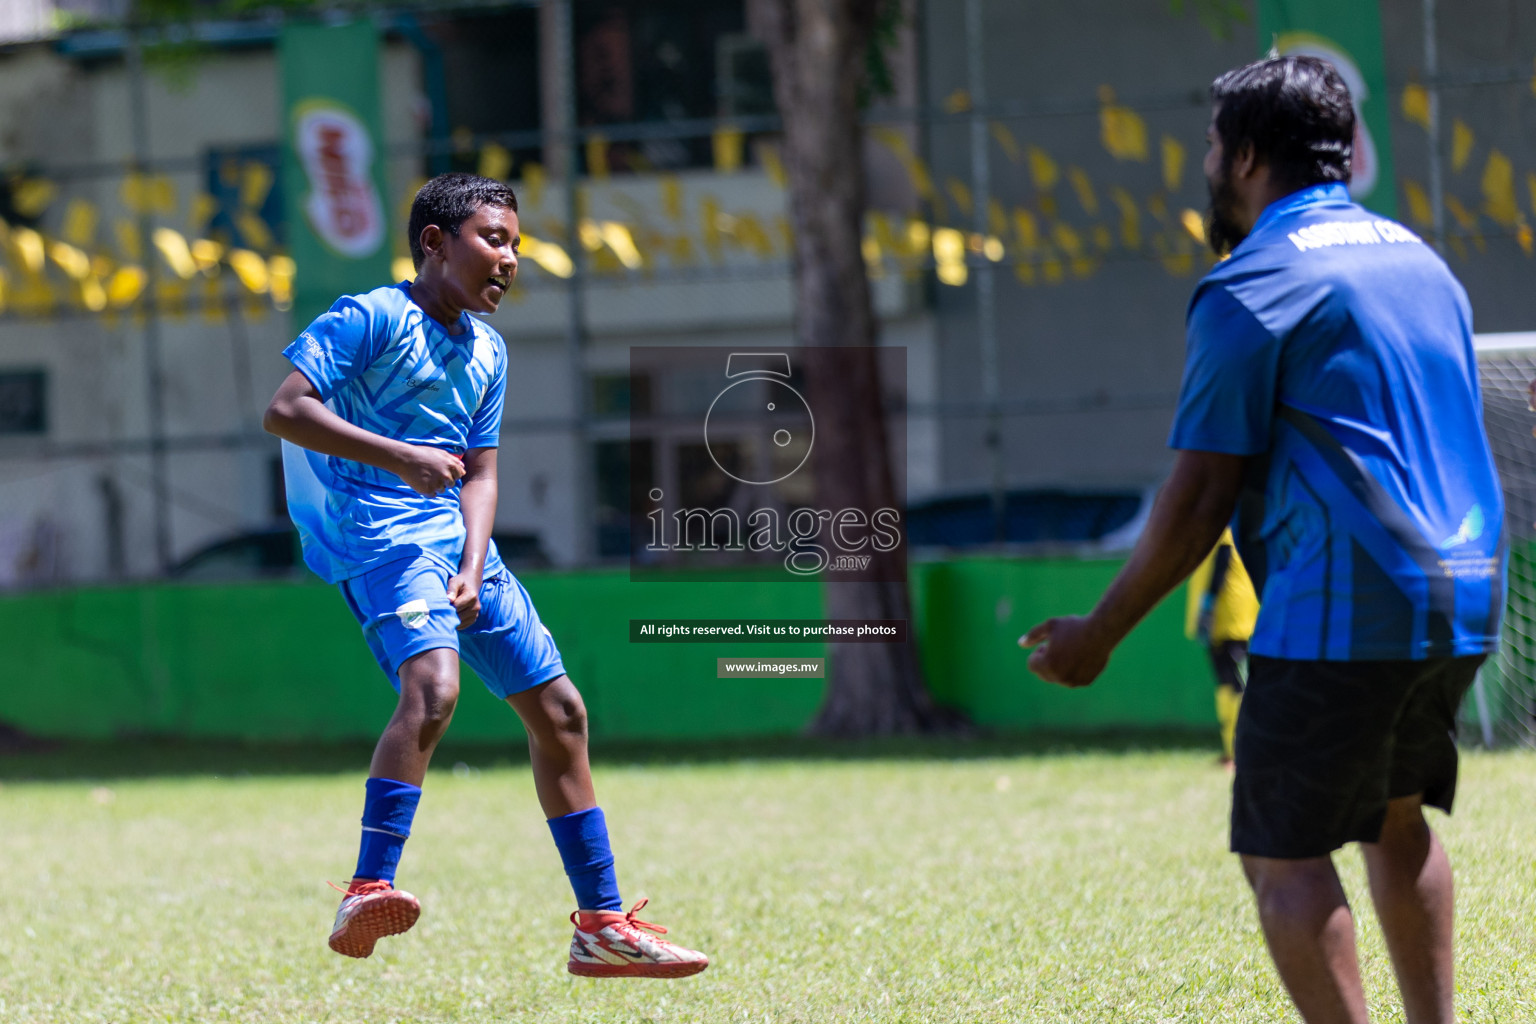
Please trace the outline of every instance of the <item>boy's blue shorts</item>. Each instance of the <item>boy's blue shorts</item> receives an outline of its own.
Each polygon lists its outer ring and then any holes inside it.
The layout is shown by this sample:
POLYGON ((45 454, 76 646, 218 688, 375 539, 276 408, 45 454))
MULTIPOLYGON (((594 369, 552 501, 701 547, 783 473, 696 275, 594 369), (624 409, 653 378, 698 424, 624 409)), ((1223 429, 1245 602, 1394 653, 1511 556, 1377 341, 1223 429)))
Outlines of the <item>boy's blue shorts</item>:
POLYGON ((481 607, 479 616, 467 630, 458 630, 458 616, 447 598, 446 584, 452 574, 437 562, 418 556, 390 562, 339 584, 343 597, 361 626, 370 649, 396 691, 400 690, 398 670, 405 661, 430 649, 447 648, 455 650, 499 699, 549 681, 565 674, 560 654, 521 583, 507 571, 483 582, 479 596, 481 607))

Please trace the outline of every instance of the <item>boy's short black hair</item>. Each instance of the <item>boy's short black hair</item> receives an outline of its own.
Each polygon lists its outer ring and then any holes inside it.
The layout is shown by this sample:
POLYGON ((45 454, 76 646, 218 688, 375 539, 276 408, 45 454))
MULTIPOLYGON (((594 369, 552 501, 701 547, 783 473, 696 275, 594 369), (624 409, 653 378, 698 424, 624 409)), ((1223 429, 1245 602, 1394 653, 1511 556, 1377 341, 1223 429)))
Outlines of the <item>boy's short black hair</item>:
POLYGON ((413 265, 419 270, 425 260, 419 237, 426 226, 434 225, 457 238, 460 226, 480 208, 488 205, 509 209, 516 214, 519 207, 513 189, 499 181, 463 172, 453 172, 436 176, 421 186, 413 201, 408 224, 408 238, 413 265))
POLYGON ((1215 125, 1226 159, 1230 160, 1244 143, 1252 144, 1256 157, 1268 165, 1273 179, 1293 190, 1324 182, 1349 182, 1355 129, 1355 113, 1347 85, 1333 64, 1312 56, 1270 57, 1224 73, 1211 86, 1211 99, 1217 107, 1215 125))

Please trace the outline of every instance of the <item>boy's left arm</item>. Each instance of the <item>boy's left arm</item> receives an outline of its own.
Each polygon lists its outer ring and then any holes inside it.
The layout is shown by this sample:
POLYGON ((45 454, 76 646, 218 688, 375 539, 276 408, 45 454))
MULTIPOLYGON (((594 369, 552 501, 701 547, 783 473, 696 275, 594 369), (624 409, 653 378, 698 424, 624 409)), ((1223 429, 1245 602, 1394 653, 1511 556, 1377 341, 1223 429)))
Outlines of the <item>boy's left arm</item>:
POLYGON ((463 458, 465 473, 461 481, 460 506, 466 530, 465 544, 458 573, 448 580, 448 597, 458 614, 460 621, 459 629, 467 629, 477 620, 480 610, 479 595, 497 501, 497 449, 492 446, 467 450, 463 458))

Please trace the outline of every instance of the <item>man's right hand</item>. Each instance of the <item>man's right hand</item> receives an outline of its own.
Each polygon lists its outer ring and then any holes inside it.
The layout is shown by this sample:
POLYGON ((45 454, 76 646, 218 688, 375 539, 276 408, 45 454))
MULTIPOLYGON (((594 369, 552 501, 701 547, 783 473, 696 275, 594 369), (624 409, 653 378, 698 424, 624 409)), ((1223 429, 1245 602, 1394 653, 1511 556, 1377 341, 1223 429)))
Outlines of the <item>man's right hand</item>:
POLYGON ((404 482, 419 494, 433 496, 445 491, 465 475, 465 468, 460 457, 450 452, 430 446, 404 445, 398 460, 399 464, 395 471, 404 482))

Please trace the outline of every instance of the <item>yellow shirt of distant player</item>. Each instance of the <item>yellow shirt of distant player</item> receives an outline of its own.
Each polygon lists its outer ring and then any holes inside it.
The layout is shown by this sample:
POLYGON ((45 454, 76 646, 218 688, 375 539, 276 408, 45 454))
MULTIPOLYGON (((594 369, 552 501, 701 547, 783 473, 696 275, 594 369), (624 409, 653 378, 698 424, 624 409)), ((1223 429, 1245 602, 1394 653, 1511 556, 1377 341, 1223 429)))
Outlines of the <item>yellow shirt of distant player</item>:
MULTIPOLYGON (((1233 547, 1230 563, 1213 611, 1210 641, 1216 643, 1232 640, 1248 640, 1253 632, 1259 608, 1259 602, 1250 578, 1233 547)), ((1216 555, 1222 545, 1234 546, 1231 530, 1226 529, 1217 544, 1189 579, 1187 589, 1185 633, 1191 640, 1197 637, 1201 600, 1209 586, 1216 555)))

